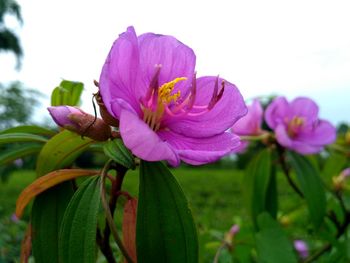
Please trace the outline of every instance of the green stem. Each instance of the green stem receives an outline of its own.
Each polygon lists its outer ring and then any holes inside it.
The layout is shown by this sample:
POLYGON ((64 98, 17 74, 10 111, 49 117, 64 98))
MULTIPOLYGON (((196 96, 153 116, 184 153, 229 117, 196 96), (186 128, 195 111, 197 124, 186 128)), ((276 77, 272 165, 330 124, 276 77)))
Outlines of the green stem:
POLYGON ((128 263, 133 263, 133 262, 125 248, 120 238, 117 230, 114 223, 113 217, 111 213, 109 205, 106 199, 105 185, 105 181, 107 174, 107 173, 111 166, 113 162, 114 161, 110 160, 105 164, 101 172, 101 182, 100 186, 101 192, 101 197, 102 203, 105 213, 107 222, 113 236, 118 246, 125 258, 128 263))

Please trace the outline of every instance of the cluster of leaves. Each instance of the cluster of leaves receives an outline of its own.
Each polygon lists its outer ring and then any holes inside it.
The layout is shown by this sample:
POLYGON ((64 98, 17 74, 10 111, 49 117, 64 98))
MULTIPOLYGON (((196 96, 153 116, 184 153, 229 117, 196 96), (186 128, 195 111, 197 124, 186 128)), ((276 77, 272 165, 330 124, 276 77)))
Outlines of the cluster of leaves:
MULTIPOLYGON (((24 263, 32 254, 36 262, 95 262, 98 255, 102 253, 108 262, 113 262, 122 257, 128 262, 198 262, 198 244, 196 228, 185 196, 179 184, 165 165, 160 162, 148 162, 136 159, 124 145, 121 139, 116 138, 103 142, 97 142, 65 130, 58 132, 36 126, 21 126, 3 131, 0 135, 0 145, 18 144, 16 148, 11 148, 0 156, 0 165, 12 163, 16 159, 31 155, 37 155, 36 172, 38 178, 22 192, 17 201, 16 214, 19 218, 28 204, 34 199, 31 211, 31 219, 21 249, 21 257, 24 263), (89 151, 103 153, 108 160, 100 170, 87 170, 77 167, 75 162, 82 153, 89 151), (122 186, 123 180, 128 171, 139 165, 139 189, 137 197, 131 196, 122 186), (116 226, 116 205, 123 198, 124 210, 121 228, 116 226), (111 237, 116 241, 117 249, 111 243, 111 237)), ((322 262, 346 262, 350 259, 346 249, 348 242, 348 226, 350 222, 349 196, 346 181, 335 180, 343 169, 349 166, 350 146, 347 129, 325 155, 305 157, 289 151, 274 143, 256 147, 256 152, 247 166, 242 191, 245 195, 246 205, 251 221, 240 222, 241 231, 237 234, 232 232, 224 236, 214 262, 311 262, 315 260, 322 262), (278 185, 276 177, 283 174, 301 201, 292 210, 283 210, 279 205, 278 185), (294 239, 305 239, 310 245, 310 256, 303 259, 299 258, 293 246, 294 239), (302 222, 305 232, 295 231, 295 224, 302 222)), ((53 91, 51 105, 78 105, 83 87, 81 83, 64 81, 53 91)))
MULTIPOLYGON (((88 138, 83 138, 64 129, 58 133, 36 126, 22 126, 6 130, 0 136, 0 144, 18 143, 22 149, 10 149, 0 160, 3 164, 11 162, 26 155, 37 154, 36 172, 38 179, 25 189, 17 200, 16 216, 20 217, 28 203, 35 198, 32 208, 30 225, 22 245, 21 258, 25 261, 32 252, 36 262, 92 262, 96 260, 97 244, 109 262, 116 262, 110 243, 111 233, 128 262, 135 262, 137 248, 138 262, 163 259, 164 263, 170 258, 175 262, 196 262, 198 258, 197 233, 187 201, 179 185, 166 166, 161 163, 150 163, 142 161, 140 165, 140 187, 136 214, 136 199, 121 191, 121 183, 127 170, 135 168, 135 159, 119 139, 110 140, 104 143, 98 143, 88 138), (63 168, 71 167, 80 154, 88 150, 104 152, 109 160, 101 171, 63 168), (128 199, 124 208, 123 229, 123 246, 113 219, 117 199, 124 194, 128 199), (77 177, 90 177, 82 182, 77 177), (108 174, 112 170, 116 170, 116 176, 108 174), (105 212, 101 214, 101 200, 105 212), (107 177, 112 185, 104 183, 107 177), (109 202, 105 201, 109 196, 109 202)), ((52 105, 66 104, 71 105, 78 104, 83 84, 64 81, 53 92, 52 105)))

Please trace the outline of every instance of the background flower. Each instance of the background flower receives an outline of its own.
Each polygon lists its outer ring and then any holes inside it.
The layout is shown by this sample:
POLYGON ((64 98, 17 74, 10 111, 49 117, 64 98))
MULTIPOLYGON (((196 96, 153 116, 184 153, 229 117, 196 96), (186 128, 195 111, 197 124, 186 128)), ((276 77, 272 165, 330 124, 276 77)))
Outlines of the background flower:
POLYGON ((266 108, 265 117, 267 123, 275 132, 277 141, 283 146, 302 154, 313 154, 321 151, 325 145, 332 143, 336 138, 336 129, 327 121, 318 119, 318 107, 315 102, 308 98, 302 97, 295 98, 290 104, 284 97, 278 97, 266 108))

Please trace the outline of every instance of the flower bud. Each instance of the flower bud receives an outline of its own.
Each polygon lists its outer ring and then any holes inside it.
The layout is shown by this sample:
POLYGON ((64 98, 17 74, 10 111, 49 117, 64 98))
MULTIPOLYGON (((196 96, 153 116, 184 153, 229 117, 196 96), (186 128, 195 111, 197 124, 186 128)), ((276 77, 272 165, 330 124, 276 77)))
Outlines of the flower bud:
POLYGON ((57 106, 53 107, 49 107, 47 108, 51 116, 58 126, 69 129, 70 130, 77 129, 79 128, 76 123, 75 123, 68 117, 72 114, 80 115, 84 115, 83 111, 77 108, 69 106, 57 106))
POLYGON ((240 230, 240 229, 239 225, 235 224, 234 223, 227 234, 226 233, 225 239, 226 243, 231 246, 232 246, 233 241, 235 236, 240 230))
POLYGON ((294 247, 296 251, 297 251, 300 258, 303 259, 307 258, 309 254, 309 250, 308 246, 306 242, 302 240, 295 240, 294 243, 294 247))
POLYGON ((69 106, 57 106, 55 107, 49 107, 48 109, 54 121, 60 126, 69 130, 77 133, 83 136, 86 136, 94 140, 99 141, 103 141, 108 140, 111 136, 111 128, 101 119, 87 113, 77 108, 69 106))

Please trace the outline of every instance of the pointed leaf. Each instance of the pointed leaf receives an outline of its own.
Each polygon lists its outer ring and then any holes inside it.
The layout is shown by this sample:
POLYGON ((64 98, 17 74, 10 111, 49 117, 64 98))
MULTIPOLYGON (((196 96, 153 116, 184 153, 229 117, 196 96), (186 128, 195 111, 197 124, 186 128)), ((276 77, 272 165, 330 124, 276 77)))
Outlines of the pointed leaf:
POLYGON ((116 162, 122 165, 127 168, 131 169, 135 169, 135 165, 134 158, 132 154, 125 146, 122 140, 120 139, 113 139, 115 140, 110 140, 104 144, 104 151, 107 156, 112 159, 116 162))
POLYGON ((131 198, 125 203, 124 207, 123 222, 122 226, 123 234, 123 242, 128 254, 134 262, 137 262, 136 249, 136 228, 137 206, 137 199, 133 198, 131 198))
POLYGON ((245 189, 244 190, 246 202, 248 206, 248 210, 250 213, 254 223, 256 227, 257 216, 261 213, 265 211, 270 211, 271 216, 276 216, 277 204, 276 184, 274 176, 274 171, 271 164, 271 154, 272 154, 270 149, 266 149, 257 154, 248 166, 246 173, 244 185, 245 189))
POLYGON ((21 142, 47 142, 47 140, 46 138, 41 136, 35 135, 28 133, 6 133, 4 134, 0 134, 0 145, 3 144, 21 142))
POLYGON ((0 132, 0 134, 19 133, 28 133, 38 135, 49 136, 53 136, 57 133, 56 132, 49 129, 38 126, 32 125, 23 125, 25 126, 20 126, 7 129, 0 132))
POLYGON ((59 242, 59 254, 61 262, 70 263, 92 263, 96 262, 96 239, 97 221, 100 202, 100 177, 87 179, 79 188, 71 200, 65 212, 60 233, 59 242))
POLYGON ((7 149, 4 153, 0 154, 0 166, 10 163, 11 163, 19 158, 21 158, 39 152, 43 146, 44 145, 34 144, 26 144, 22 145, 7 149))
POLYGON ((98 171, 78 169, 64 169, 60 170, 57 170, 40 177, 22 191, 16 202, 16 215, 19 219, 21 217, 24 209, 27 205, 33 198, 46 190, 63 182, 76 178, 83 176, 88 176, 95 175, 99 173, 98 171))
POLYGON ((140 176, 139 195, 137 213, 137 232, 136 236, 137 248, 137 257, 139 263, 146 262, 180 262, 184 263, 189 262, 198 262, 198 246, 197 233, 188 203, 181 188, 176 180, 165 165, 160 162, 152 162, 141 161, 140 176))
POLYGON ((66 80, 63 80, 58 87, 56 87, 53 91, 51 95, 51 105, 53 106, 68 105, 73 106, 77 106, 79 103, 81 94, 83 90, 83 83, 79 82, 75 82, 66 80))
POLYGON ((302 192, 305 197, 311 219, 317 229, 322 224, 324 217, 326 213, 326 196, 324 187, 321 179, 317 171, 307 158, 293 152, 290 152, 290 157, 291 163, 296 173, 296 177, 300 186, 302 192))
MULTIPOLYGON (((35 198, 32 210, 32 224, 34 233, 33 238, 33 253, 36 263, 57 262, 58 258, 58 233, 63 215, 70 199, 73 194, 73 191, 71 182, 66 182, 49 189, 35 198)), ((83 139, 77 134, 64 130, 53 137, 45 144, 39 155, 36 169, 38 177, 44 175, 54 170, 62 168, 71 165, 75 158, 81 154, 87 147, 94 142, 88 138, 83 139)))
POLYGON ((71 182, 65 182, 46 191, 35 198, 32 208, 31 220, 32 224, 32 251, 36 263, 58 263, 58 237, 63 216, 67 206, 74 192, 71 182))
POLYGON ((296 255, 293 250, 293 246, 280 226, 268 213, 264 212, 258 216, 257 222, 258 222, 259 231, 256 235, 256 240, 257 250, 259 262, 266 263, 297 263, 296 255))
POLYGON ((45 144, 42 150, 39 155, 36 170, 39 177, 47 173, 57 169, 63 168, 69 165, 90 145, 94 142, 92 139, 85 137, 82 140, 81 136, 66 130, 64 130, 53 137, 45 144))

